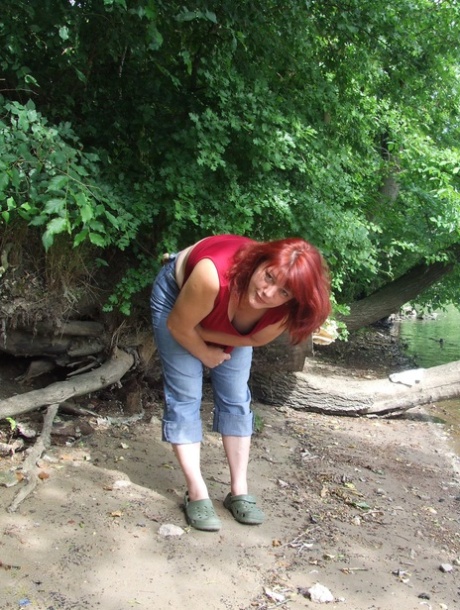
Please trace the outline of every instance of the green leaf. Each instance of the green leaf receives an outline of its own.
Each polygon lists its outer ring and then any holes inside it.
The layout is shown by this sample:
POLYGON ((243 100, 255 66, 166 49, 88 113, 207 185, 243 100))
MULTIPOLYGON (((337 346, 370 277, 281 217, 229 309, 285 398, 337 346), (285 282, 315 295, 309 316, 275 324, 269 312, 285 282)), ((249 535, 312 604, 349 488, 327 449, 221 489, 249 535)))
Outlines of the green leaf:
POLYGON ((89 228, 94 231, 101 232, 99 233, 104 233, 105 229, 104 225, 99 221, 95 220, 91 220, 93 221, 89 222, 89 228))
POLYGON ((103 236, 97 233, 90 232, 89 235, 90 242, 95 245, 102 247, 106 247, 106 241, 103 236))
POLYGON ((7 208, 9 211, 13 210, 17 208, 17 206, 16 202, 13 197, 9 197, 6 202, 7 206, 7 208))
POLYGON ((47 191, 58 191, 62 189, 67 185, 69 181, 69 177, 65 175, 60 175, 58 176, 54 176, 50 181, 48 186, 47 191))
POLYGON ((81 82, 85 84, 88 82, 87 76, 80 70, 77 68, 75 68, 75 72, 80 82, 81 82))
POLYGON ((217 24, 217 18, 215 13, 207 10, 204 12, 197 9, 190 11, 184 8, 182 12, 176 15, 175 19, 180 22, 186 22, 196 20, 207 20, 213 23, 217 24))
POLYGON ((53 244, 54 242, 54 236, 51 232, 45 231, 42 236, 42 242, 46 252, 47 251, 48 251, 53 244))
POLYGON ((45 205, 44 210, 49 215, 55 214, 60 215, 65 209, 66 204, 66 200, 61 198, 54 198, 47 201, 45 205))
POLYGON ((87 193, 79 192, 74 195, 74 197, 76 202, 79 208, 79 212, 81 217, 82 222, 85 224, 92 220, 94 217, 94 208, 90 203, 86 194, 87 193))
POLYGON ((47 223, 47 232, 51 234, 59 234, 69 230, 69 226, 68 219, 64 217, 60 217, 58 218, 54 218, 47 223))
POLYGON ((357 508, 364 510, 370 510, 371 508, 371 506, 364 501, 360 501, 362 502, 354 502, 353 505, 357 508))
POLYGON ((118 219, 112 214, 108 211, 106 209, 105 214, 106 217, 115 228, 119 228, 120 224, 119 219, 118 219))
POLYGON ((85 205, 80 208, 80 210, 81 218, 84 224, 88 223, 93 219, 94 215, 93 208, 89 205, 85 205))
POLYGON ((73 247, 77 247, 87 239, 89 234, 89 230, 85 227, 83 230, 78 233, 75 237, 73 241, 73 247))
POLYGON ((6 172, 2 172, 0 175, 0 191, 4 191, 8 185, 9 183, 9 177, 7 173, 6 172))
POLYGON ((183 12, 176 15, 175 19, 180 22, 183 22, 192 21, 196 19, 199 19, 202 14, 201 11, 196 10, 194 11, 189 11, 185 9, 184 8, 183 12))
POLYGON ((126 0, 104 0, 104 5, 110 7, 111 7, 114 5, 118 5, 127 10, 126 0))
POLYGON ((61 26, 59 29, 59 34, 60 38, 64 41, 67 41, 69 38, 70 37, 69 32, 69 28, 66 26, 61 26))
POLYGON ((217 24, 217 18, 215 13, 207 10, 205 12, 205 16, 207 20, 211 21, 212 23, 217 24))
POLYGON ((40 86, 37 80, 30 74, 26 74, 24 78, 25 83, 28 84, 38 87, 40 86))
POLYGON ((163 37, 157 28, 155 24, 151 23, 148 28, 147 36, 149 40, 148 49, 155 51, 159 50, 163 43, 163 37))
POLYGON ((10 425, 10 427, 11 431, 15 431, 17 427, 17 421, 10 417, 6 417, 5 419, 7 420, 10 425))
POLYGON ((35 215, 30 219, 30 216, 30 214, 27 214, 23 212, 19 208, 18 213, 19 215, 26 220, 30 220, 29 226, 43 226, 49 220, 49 216, 42 214, 35 215))

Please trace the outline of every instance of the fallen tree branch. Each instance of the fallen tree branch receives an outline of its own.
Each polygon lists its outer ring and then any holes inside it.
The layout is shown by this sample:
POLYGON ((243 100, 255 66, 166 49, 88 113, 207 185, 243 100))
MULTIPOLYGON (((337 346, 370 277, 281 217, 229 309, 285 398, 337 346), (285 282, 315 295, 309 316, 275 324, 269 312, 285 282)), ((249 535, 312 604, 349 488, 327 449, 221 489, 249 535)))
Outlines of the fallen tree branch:
POLYGON ((59 404, 53 404, 48 407, 45 416, 41 435, 36 442, 33 447, 27 450, 27 455, 22 467, 22 472, 27 480, 26 485, 19 490, 10 506, 8 508, 8 512, 16 512, 20 504, 32 493, 36 486, 38 481, 38 476, 36 472, 37 462, 50 445, 51 433, 53 422, 58 410, 59 404))
POLYGON ((0 401, 0 419, 11 417, 34 410, 40 407, 55 404, 59 404, 73 397, 85 395, 107 387, 117 382, 128 372, 135 362, 135 356, 117 348, 108 361, 95 370, 75 377, 70 380, 53 383, 44 388, 17 395, 0 401))

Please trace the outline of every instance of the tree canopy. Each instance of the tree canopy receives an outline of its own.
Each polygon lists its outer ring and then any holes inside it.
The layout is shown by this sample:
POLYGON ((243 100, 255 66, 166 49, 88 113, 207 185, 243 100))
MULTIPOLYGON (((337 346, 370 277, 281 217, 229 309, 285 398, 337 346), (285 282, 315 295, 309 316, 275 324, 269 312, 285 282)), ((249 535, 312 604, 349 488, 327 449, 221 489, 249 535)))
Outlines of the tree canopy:
POLYGON ((392 3, 381 0, 308 0, 285 3, 278 0, 196 0, 188 5, 172 0, 3 0, 0 18, 0 194, 4 246, 10 235, 39 235, 48 254, 64 239, 77 250, 90 249, 96 265, 109 265, 114 251, 123 251, 127 265, 107 305, 128 313, 133 295, 151 282, 161 252, 184 246, 208 234, 234 232, 265 239, 297 234, 320 247, 331 269, 336 301, 345 305, 370 294, 419 265, 448 261, 454 271, 422 297, 436 305, 458 302, 460 289, 456 247, 460 240, 459 133, 460 5, 454 0, 402 0, 392 3))

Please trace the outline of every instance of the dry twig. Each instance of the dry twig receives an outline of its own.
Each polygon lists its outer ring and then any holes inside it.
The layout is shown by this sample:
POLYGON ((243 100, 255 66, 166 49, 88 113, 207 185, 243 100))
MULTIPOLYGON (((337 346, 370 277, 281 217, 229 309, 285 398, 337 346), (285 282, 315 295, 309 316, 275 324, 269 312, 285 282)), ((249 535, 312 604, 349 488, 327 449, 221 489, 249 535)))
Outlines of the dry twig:
POLYGON ((36 472, 36 463, 50 445, 51 433, 53 422, 58 410, 59 404, 51 404, 47 409, 41 434, 34 446, 27 452, 28 454, 23 464, 22 470, 27 480, 26 485, 19 490, 10 506, 8 508, 8 512, 16 512, 20 504, 30 495, 37 485, 38 480, 38 476, 36 472))

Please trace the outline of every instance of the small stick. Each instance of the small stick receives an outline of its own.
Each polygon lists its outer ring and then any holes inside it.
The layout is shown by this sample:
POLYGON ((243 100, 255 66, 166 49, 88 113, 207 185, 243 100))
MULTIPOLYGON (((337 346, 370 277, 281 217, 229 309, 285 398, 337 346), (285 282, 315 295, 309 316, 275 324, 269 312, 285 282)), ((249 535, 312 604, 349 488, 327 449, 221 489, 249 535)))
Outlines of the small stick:
POLYGON ((10 506, 7 509, 9 513, 16 512, 20 504, 30 495, 37 485, 38 477, 35 471, 36 463, 50 445, 51 437, 51 431, 54 419, 60 405, 56 403, 48 406, 44 419, 42 432, 36 443, 30 450, 24 462, 22 469, 27 479, 27 484, 19 490, 10 506))

